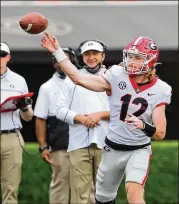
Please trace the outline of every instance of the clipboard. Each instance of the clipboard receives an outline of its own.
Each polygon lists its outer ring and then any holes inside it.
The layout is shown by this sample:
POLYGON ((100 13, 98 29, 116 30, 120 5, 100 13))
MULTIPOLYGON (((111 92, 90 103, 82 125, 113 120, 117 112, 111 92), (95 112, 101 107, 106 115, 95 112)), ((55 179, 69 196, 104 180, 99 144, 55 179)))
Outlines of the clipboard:
POLYGON ((15 96, 11 96, 7 98, 7 99, 0 104, 0 113, 5 112, 9 112, 13 111, 17 109, 16 106, 17 101, 21 99, 29 97, 30 98, 35 94, 32 92, 30 92, 26 94, 23 94, 15 96))

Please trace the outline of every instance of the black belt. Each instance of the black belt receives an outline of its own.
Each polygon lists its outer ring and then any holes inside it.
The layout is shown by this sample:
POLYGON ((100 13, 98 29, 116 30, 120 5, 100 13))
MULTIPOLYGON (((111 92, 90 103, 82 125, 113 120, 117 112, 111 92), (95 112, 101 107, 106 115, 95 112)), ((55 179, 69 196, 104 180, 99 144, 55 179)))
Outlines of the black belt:
POLYGON ((0 130, 0 134, 4 134, 15 133, 20 130, 18 129, 13 129, 9 130, 0 130))
POLYGON ((150 142, 146 144, 133 146, 130 145, 118 144, 114 142, 113 142, 106 137, 105 139, 105 143, 110 147, 115 150, 128 151, 130 151, 140 149, 150 145, 152 144, 150 142))

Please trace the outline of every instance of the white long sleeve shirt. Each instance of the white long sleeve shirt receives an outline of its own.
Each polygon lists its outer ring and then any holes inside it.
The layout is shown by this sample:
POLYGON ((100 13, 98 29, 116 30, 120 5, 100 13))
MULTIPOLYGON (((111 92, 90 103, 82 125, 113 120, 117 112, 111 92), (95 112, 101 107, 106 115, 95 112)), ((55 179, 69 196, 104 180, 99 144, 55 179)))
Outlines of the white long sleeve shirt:
POLYGON ((48 81, 41 85, 35 106, 34 111, 34 116, 44 119, 47 119, 49 115, 50 116, 55 116, 56 112, 56 106, 57 94, 61 88, 63 83, 64 83, 64 79, 59 78, 58 74, 59 73, 55 72, 52 77, 48 81))
MULTIPOLYGON (((68 150, 69 152, 78 149, 87 147, 93 143, 97 144, 98 148, 102 149, 104 143, 104 139, 107 133, 108 129, 108 125, 109 121, 101 120, 99 126, 89 129, 89 133, 87 127, 81 124, 74 124, 74 118, 76 114, 87 114, 104 111, 109 111, 109 104, 107 96, 105 92, 95 92, 76 85, 67 77, 63 85, 62 89, 61 89, 57 98, 57 105, 56 114, 57 118, 69 123, 69 143, 68 150)), ((85 68, 79 71, 85 75, 90 74, 85 68)), ((101 75, 106 70, 103 68, 96 74, 101 75)))
MULTIPOLYGON (((8 97, 15 96, 28 93, 28 89, 27 84, 24 78, 20 75, 12 71, 8 68, 7 67, 7 71, 1 76, 1 94, 0 101, 1 103, 7 99, 8 97)), ((3 130, 10 130, 16 128, 22 128, 22 124, 21 122, 19 109, 13 112, 6 112, 0 113, 0 129, 3 130)))

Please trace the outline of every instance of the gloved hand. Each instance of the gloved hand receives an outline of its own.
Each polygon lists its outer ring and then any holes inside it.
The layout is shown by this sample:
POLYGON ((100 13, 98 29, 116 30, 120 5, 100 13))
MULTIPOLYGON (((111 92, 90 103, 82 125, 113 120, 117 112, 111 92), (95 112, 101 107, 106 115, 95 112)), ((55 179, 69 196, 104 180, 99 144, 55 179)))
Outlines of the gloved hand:
POLYGON ((31 100, 28 96, 28 98, 24 98, 17 101, 16 106, 17 109, 19 109, 24 112, 28 110, 28 105, 32 105, 32 98, 31 100))

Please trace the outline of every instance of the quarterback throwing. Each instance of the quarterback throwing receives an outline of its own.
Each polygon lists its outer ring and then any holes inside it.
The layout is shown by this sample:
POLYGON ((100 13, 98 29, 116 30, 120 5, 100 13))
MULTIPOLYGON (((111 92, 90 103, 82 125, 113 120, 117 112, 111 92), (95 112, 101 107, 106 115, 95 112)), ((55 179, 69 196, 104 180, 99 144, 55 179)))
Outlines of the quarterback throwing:
POLYGON ((171 88, 168 84, 156 77, 155 72, 155 67, 157 63, 159 52, 157 46, 153 40, 144 36, 134 38, 123 51, 123 66, 114 65, 101 76, 87 75, 88 76, 81 75, 77 69, 67 58, 58 43, 57 39, 46 32, 41 41, 41 46, 53 54, 59 63, 59 68, 67 75, 68 75, 75 84, 82 86, 93 91, 105 91, 112 94, 108 94, 111 114, 109 128, 105 141, 105 144, 102 155, 102 159, 98 170, 96 188, 96 204, 114 204, 118 189, 125 174, 126 190, 128 202, 132 204, 137 203, 144 204, 144 187, 149 171, 149 165, 151 154, 151 138, 158 140, 163 140, 166 132, 166 122, 165 109, 166 105, 170 103, 171 97, 171 88))

